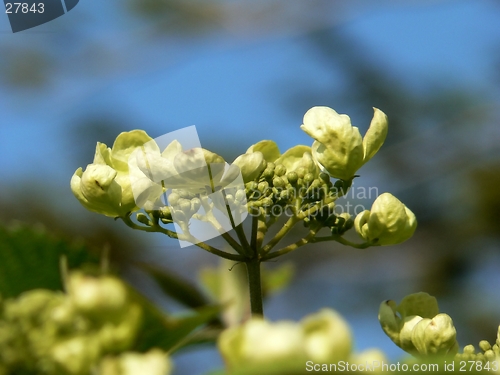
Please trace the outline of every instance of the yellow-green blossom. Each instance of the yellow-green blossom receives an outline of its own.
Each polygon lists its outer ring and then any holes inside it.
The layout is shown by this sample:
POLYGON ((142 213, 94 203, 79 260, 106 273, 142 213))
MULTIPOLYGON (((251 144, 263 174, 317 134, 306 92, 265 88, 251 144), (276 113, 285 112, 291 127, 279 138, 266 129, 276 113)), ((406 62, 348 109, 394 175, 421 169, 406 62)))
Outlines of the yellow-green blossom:
POLYGON ((284 371, 288 370, 293 371, 302 368, 306 360, 311 360, 317 362, 335 362, 349 359, 352 347, 352 335, 347 324, 338 313, 329 309, 324 309, 317 313, 307 316, 300 322, 283 321, 272 323, 260 318, 253 318, 240 326, 232 327, 223 331, 218 340, 218 346, 229 370, 235 370, 245 368, 249 366, 258 370, 260 365, 263 374, 270 365, 277 366, 284 371))
POLYGON ((387 115, 374 107, 374 116, 368 130, 362 139, 358 128, 352 126, 349 116, 343 114, 339 114, 333 109, 326 107, 313 107, 304 114, 302 129, 315 140, 312 146, 312 154, 321 165, 335 178, 349 180, 353 178, 357 170, 373 157, 385 141, 388 129, 387 115))
POLYGON ((167 354, 158 349, 153 349, 146 353, 126 352, 117 357, 106 357, 101 362, 98 375, 135 375, 139 374, 156 375, 169 375, 172 370, 172 364, 167 354))
POLYGON ((136 205, 130 184, 128 162, 128 158, 136 148, 152 139, 142 130, 134 130, 129 132, 123 132, 117 137, 112 148, 108 148, 105 144, 98 142, 93 163, 88 165, 86 169, 78 168, 71 179, 71 189, 73 193, 83 206, 92 211, 111 217, 119 217, 138 209, 136 205))
POLYGON ((455 354, 458 349, 458 344, 456 340, 456 332, 452 320, 447 314, 439 313, 439 310, 436 299, 426 293, 421 292, 406 296, 399 305, 390 300, 381 303, 378 317, 383 330, 391 339, 394 343, 409 353, 417 356, 426 355, 441 355, 455 354))
POLYGON ((399 200, 389 193, 382 193, 374 202, 370 211, 366 210, 357 215, 354 223, 356 230, 360 236, 372 245, 391 245, 401 243, 412 237, 417 227, 417 223, 415 215, 399 200))
POLYGON ((232 165, 235 165, 239 167, 244 182, 246 183, 257 179, 266 167, 266 161, 262 152, 258 151, 254 152, 248 152, 244 154, 239 156, 233 161, 232 165))

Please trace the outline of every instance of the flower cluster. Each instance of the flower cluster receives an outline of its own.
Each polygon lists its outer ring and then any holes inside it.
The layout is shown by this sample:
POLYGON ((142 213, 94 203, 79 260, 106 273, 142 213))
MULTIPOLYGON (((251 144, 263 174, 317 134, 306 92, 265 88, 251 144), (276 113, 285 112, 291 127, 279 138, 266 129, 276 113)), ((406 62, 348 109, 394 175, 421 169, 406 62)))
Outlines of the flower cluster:
MULTIPOLYGON (((129 217, 132 211, 143 207, 147 212, 137 214, 137 220, 149 227, 148 231, 161 231, 181 240, 196 244, 237 228, 249 214, 255 218, 267 218, 267 228, 278 216, 287 215, 295 223, 301 221, 315 233, 327 227, 336 240, 354 226, 364 242, 360 247, 398 244, 412 237, 417 225, 415 215, 395 197, 386 192, 376 199, 370 211, 366 210, 353 219, 349 213, 335 214, 334 209, 336 200, 348 191, 358 170, 375 155, 383 144, 388 130, 387 116, 381 111, 375 108, 373 118, 365 136, 361 137, 359 129, 351 125, 350 118, 326 107, 312 107, 305 115, 301 128, 314 139, 312 146, 297 145, 281 153, 276 143, 268 139, 255 143, 229 165, 221 156, 200 147, 187 148, 176 139, 168 142, 163 150, 160 146, 162 137, 152 140, 145 132, 137 130, 120 134, 111 149, 98 142, 94 162, 83 171, 80 167, 71 180, 72 192, 86 208, 113 217, 121 217, 131 227, 129 217), (159 224, 175 224, 175 232, 160 229, 159 224)), ((240 246, 244 247, 245 243, 239 231, 240 246)), ((239 247, 230 242, 233 248, 239 247)))
POLYGON ((0 374, 39 373, 50 375, 87 375, 91 372, 101 375, 123 375, 136 374, 139 366, 149 367, 148 375, 165 375, 170 368, 170 364, 166 354, 158 351, 142 354, 127 352, 132 346, 139 332, 143 313, 140 305, 132 300, 126 286, 119 279, 109 276, 93 277, 77 272, 70 275, 67 286, 68 294, 41 289, 29 291, 14 299, 10 299, 0 302, 0 374), (115 359, 114 353, 124 353, 115 359))
POLYGON ((128 160, 133 151, 152 139, 144 131, 140 130, 121 133, 116 139, 111 149, 104 144, 99 142, 97 144, 93 163, 88 165, 86 169, 78 168, 71 179, 71 190, 75 196, 86 209, 111 217, 120 217, 138 209, 131 187, 129 172, 128 160))

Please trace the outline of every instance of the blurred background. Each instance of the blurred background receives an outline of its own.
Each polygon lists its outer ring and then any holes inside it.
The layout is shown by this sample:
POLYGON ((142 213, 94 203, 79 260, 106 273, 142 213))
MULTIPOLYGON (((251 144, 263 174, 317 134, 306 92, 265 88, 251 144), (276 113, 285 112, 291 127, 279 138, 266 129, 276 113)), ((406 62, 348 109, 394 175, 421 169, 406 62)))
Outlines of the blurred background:
MULTIPOLYGON (((47 24, 13 35, 6 16, 0 18, 0 219, 4 226, 17 221, 36 224, 69 238, 81 238, 97 247, 109 246, 114 263, 121 264, 128 279, 154 298, 156 285, 141 272, 128 265, 135 260, 150 261, 195 282, 201 268, 218 263, 216 258, 195 247, 181 249, 177 242, 160 235, 142 235, 113 220, 86 211, 72 195, 68 182, 76 169, 91 164, 97 140, 111 146, 118 133, 140 127, 153 137, 195 124, 203 146, 223 156, 229 162, 260 139, 274 139, 283 151, 296 144, 311 144, 311 139, 299 129, 304 113, 312 106, 325 105, 348 115, 364 134, 376 106, 389 115, 390 131, 384 147, 361 171, 355 187, 391 192, 416 213, 420 225, 413 239, 399 246, 358 250, 325 243, 300 249, 275 263, 294 262, 296 271, 290 287, 268 299, 265 306, 269 319, 298 319, 325 306, 337 309, 351 323, 357 350, 378 346, 394 361, 404 354, 382 333, 376 316, 380 302, 389 298, 399 301, 407 294, 424 291, 437 296, 441 310, 453 316, 461 346, 484 339, 494 341, 500 320, 500 142, 500 1, 471 1, 269 0, 265 1, 183 0, 82 0, 72 12, 47 24)), ((174 358, 177 374, 200 374, 223 365, 215 349, 207 346, 201 350, 181 352, 174 358)), ((348 195, 349 203, 369 207, 376 196, 359 197, 348 195)))

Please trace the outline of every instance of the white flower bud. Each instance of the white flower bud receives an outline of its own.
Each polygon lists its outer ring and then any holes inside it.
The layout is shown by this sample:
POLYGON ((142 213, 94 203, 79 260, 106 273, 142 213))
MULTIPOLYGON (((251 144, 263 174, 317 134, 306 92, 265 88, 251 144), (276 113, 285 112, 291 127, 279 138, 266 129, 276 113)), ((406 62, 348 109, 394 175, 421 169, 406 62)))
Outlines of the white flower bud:
POLYGON ((359 235, 368 242, 374 245, 391 245, 403 242, 412 237, 417 225, 416 217, 408 208, 390 193, 384 193, 375 200, 370 211, 366 210, 357 215, 355 222, 355 228, 359 235))

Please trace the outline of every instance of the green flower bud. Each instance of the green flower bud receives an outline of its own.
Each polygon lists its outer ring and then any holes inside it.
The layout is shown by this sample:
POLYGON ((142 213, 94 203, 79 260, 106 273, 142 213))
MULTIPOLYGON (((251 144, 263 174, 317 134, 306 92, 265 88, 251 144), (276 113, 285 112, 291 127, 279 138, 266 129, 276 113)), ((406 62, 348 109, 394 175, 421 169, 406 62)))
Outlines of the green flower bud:
POLYGON ((282 164, 288 172, 296 171, 300 168, 304 168, 305 173, 312 173, 315 177, 319 172, 319 168, 317 164, 314 160, 311 153, 311 148, 308 146, 302 145, 298 145, 293 147, 288 150, 276 160, 276 164, 282 164))
POLYGON ((289 183, 293 185, 295 185, 297 182, 298 178, 298 174, 295 172, 290 172, 286 174, 286 177, 289 183))
POLYGON ((305 113, 302 129, 315 140, 312 147, 312 153, 315 158, 333 177, 345 180, 351 179, 359 168, 374 156, 384 142, 387 134, 387 118, 385 114, 374 107, 374 116, 363 140, 358 128, 351 125, 350 118, 346 115, 340 115, 332 109, 327 107, 314 107, 305 113))
POLYGON ((80 273, 72 273, 68 282, 68 293, 71 300, 77 310, 101 319, 107 319, 119 316, 126 312, 124 309, 128 302, 128 293, 126 287, 120 280, 110 276, 105 276, 98 278, 84 275, 80 273))
POLYGON ((265 207, 269 207, 273 206, 273 200, 271 198, 267 197, 262 200, 262 206, 265 207))
MULTIPOLYGON (((377 363, 381 364, 384 363, 388 363, 388 360, 384 353, 378 349, 367 349, 362 352, 358 353, 353 356, 349 362, 359 364, 365 366, 369 363, 372 364, 377 363)), ((373 368, 373 373, 385 373, 381 367, 377 368, 373 368)))
POLYGON ((273 186, 277 188, 282 188, 286 186, 286 184, 284 180, 280 177, 275 177, 273 180, 273 186))
MULTIPOLYGON (((398 307, 394 301, 386 301, 381 304, 379 311, 379 320, 383 330, 390 337, 393 342, 404 350, 414 355, 438 355, 455 354, 458 350, 458 344, 456 340, 456 332, 451 319, 447 314, 439 313, 436 299, 426 293, 417 293, 405 297, 398 307)), ((465 348, 464 355, 467 355, 465 348)))
POLYGON ((338 234, 342 235, 343 234, 349 230, 354 226, 354 221, 349 213, 343 212, 338 215, 338 218, 340 222, 338 226, 338 234))
POLYGON ((138 209, 135 203, 134 196, 131 188, 129 176, 128 159, 132 152, 152 139, 141 129, 122 133, 117 137, 112 148, 108 148, 105 144, 97 143, 96 150, 93 163, 88 165, 85 171, 78 167, 71 180, 71 189, 73 193, 83 206, 91 211, 103 214, 110 217, 119 217, 138 209))
POLYGON ((273 162, 280 157, 280 153, 279 149, 277 145, 274 141, 268 140, 263 140, 251 146, 246 152, 248 153, 261 152, 263 155, 267 163, 273 162))
POLYGON ((161 207, 159 211, 159 214, 162 219, 171 220, 172 220, 171 209, 167 206, 163 206, 165 207, 161 207))
POLYGON ((412 339, 414 329, 419 322, 424 319, 420 316, 413 315, 403 318, 402 322, 402 326, 399 333, 399 342, 398 346, 407 352, 414 355, 418 354, 418 350, 416 349, 412 339))
POLYGON ((270 181, 274 176, 274 169, 266 168, 262 173, 262 177, 265 179, 270 181))
POLYGON ((76 336, 63 341, 62 341, 52 348, 50 355, 51 358, 59 369, 56 373, 62 373, 70 375, 84 375, 89 373, 92 366, 100 356, 100 347, 93 336, 76 336))
POLYGON ((262 194, 266 194, 269 188, 269 183, 267 181, 263 181, 258 184, 258 192, 259 190, 262 194))
POLYGON ((496 356, 495 352, 491 349, 484 352, 484 356, 486 361, 491 361, 495 360, 496 356))
POLYGON ((374 245, 391 245, 403 242, 412 237, 417 225, 416 217, 408 208, 390 193, 384 193, 375 200, 370 211, 366 210, 357 215, 355 222, 355 228, 359 235, 366 241, 374 245))
POLYGON ((305 358, 304 348, 303 346, 304 334, 301 326, 292 322, 285 322, 271 323, 262 319, 254 318, 246 322, 241 326, 229 328, 222 332, 218 340, 218 347, 225 362, 229 370, 243 369, 250 366, 276 364, 277 363, 284 364, 289 361, 300 360, 305 358))
POLYGON ((419 354, 423 355, 434 354, 440 355, 455 354, 458 346, 456 343, 456 330, 450 317, 446 314, 441 313, 431 319, 425 318, 419 321, 415 326, 412 333, 412 341, 419 354))
POLYGON ((326 173, 323 172, 319 174, 319 178, 324 182, 326 183, 330 182, 330 176, 326 173))
POLYGON ((274 172, 276 165, 274 162, 268 162, 266 168, 266 170, 272 171, 274 174, 274 172))
POLYGON ((107 357, 102 360, 99 367, 99 375, 135 375, 144 373, 150 375, 170 375, 172 368, 172 364, 167 354, 158 349, 154 349, 146 353, 125 352, 118 357, 107 357))
POLYGON ((287 168, 282 164, 277 164, 274 172, 276 176, 280 177, 285 175, 287 170, 287 168))
POLYGON ((249 198, 250 199, 258 199, 262 194, 258 189, 258 183, 254 181, 253 181, 246 184, 245 185, 245 190, 246 194, 249 198))
POLYGON ((314 181, 315 177, 312 173, 307 173, 306 175, 305 173, 304 180, 305 184, 308 186, 314 181))
POLYGON ((336 312, 330 309, 323 309, 319 312, 305 317, 301 322, 304 332, 304 340, 303 344, 308 357, 315 362, 328 362, 332 363, 348 359, 351 353, 352 347, 352 335, 348 326, 344 319, 336 312))
POLYGON ((150 226, 152 225, 152 223, 148 216, 142 213, 137 213, 136 217, 137 221, 143 224, 150 226))
POLYGON ((466 354, 475 354, 475 347, 472 345, 466 345, 463 350, 463 353, 466 354))
POLYGON ((250 153, 247 153, 239 156, 233 161, 232 165, 235 165, 239 167, 244 182, 246 183, 257 179, 265 169, 267 164, 263 154, 260 152, 254 152, 250 153))
POLYGON ((486 340, 481 340, 479 343, 479 347, 485 352, 491 349, 491 344, 486 340))

